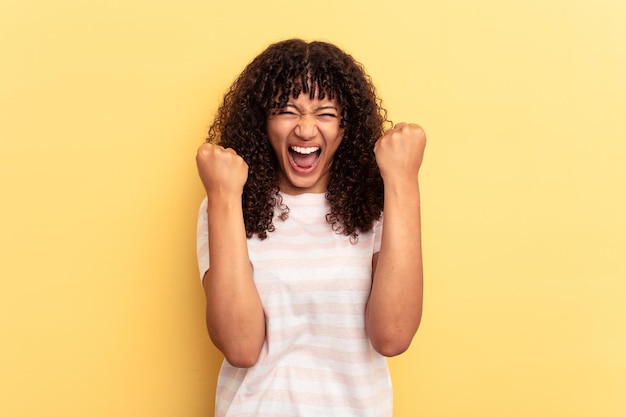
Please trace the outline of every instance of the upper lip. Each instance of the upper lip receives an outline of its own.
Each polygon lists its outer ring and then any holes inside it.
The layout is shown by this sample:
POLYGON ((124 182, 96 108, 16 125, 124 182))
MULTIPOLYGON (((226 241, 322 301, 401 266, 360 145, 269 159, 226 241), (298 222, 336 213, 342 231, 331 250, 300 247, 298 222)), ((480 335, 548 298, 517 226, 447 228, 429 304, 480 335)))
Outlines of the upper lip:
POLYGON ((308 145, 304 146, 296 145, 291 145, 290 144, 289 149, 300 153, 309 153, 317 151, 321 148, 320 147, 315 145, 308 145))

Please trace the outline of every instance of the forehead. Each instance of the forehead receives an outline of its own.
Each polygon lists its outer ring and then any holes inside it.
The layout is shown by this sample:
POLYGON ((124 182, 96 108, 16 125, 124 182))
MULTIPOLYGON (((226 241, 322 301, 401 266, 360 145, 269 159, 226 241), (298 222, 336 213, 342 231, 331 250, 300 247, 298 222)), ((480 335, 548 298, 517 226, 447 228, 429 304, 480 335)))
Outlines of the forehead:
POLYGON ((323 101, 326 99, 333 101, 337 104, 341 104, 341 98, 342 83, 338 82, 338 77, 333 77, 331 73, 327 71, 316 71, 305 66, 302 73, 292 73, 294 68, 287 68, 282 71, 271 81, 273 101, 271 108, 282 107, 289 102, 297 101, 318 100, 323 101))
POLYGON ((321 98, 316 97, 310 98, 309 94, 303 93, 298 96, 297 98, 293 96, 290 97, 287 103, 288 105, 290 104, 302 109, 307 109, 314 110, 322 107, 325 108, 334 108, 339 109, 339 105, 336 99, 331 99, 327 97, 321 98))

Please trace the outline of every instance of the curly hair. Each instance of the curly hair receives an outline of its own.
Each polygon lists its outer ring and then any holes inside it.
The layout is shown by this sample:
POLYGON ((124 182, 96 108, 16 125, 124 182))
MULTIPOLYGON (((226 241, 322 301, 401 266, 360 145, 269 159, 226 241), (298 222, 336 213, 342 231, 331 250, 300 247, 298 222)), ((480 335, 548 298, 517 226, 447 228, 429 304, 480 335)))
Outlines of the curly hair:
POLYGON ((361 64, 333 44, 317 41, 308 43, 297 38, 272 44, 249 63, 227 91, 209 130, 207 141, 235 150, 249 166, 249 175, 243 191, 242 204, 246 232, 248 239, 256 234, 261 240, 274 230, 273 219, 275 208, 280 208, 282 220, 288 216, 289 208, 283 204, 279 191, 279 164, 267 135, 267 118, 272 110, 284 107, 291 97, 297 98, 302 92, 311 97, 335 99, 341 108, 340 127, 344 129, 343 139, 335 154, 329 175, 326 197, 331 207, 326 219, 337 233, 344 234, 356 242, 359 232, 371 231, 374 221, 380 218, 383 208, 383 182, 376 163, 373 149, 376 141, 383 133, 388 120, 372 82, 361 64))

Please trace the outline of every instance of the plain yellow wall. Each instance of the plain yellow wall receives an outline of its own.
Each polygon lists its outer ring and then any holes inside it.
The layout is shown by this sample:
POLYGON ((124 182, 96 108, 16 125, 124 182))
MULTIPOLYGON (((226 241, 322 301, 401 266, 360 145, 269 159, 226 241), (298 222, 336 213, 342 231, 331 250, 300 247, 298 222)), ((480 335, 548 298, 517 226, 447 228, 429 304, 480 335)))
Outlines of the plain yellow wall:
POLYGON ((195 220, 202 193, 193 158, 225 89, 246 63, 270 42, 289 37, 331 40, 351 52, 370 71, 392 119, 421 122, 430 137, 422 175, 426 291, 423 324, 408 353, 390 360, 396 392, 396 417, 465 417, 622 417, 626 415, 626 219, 626 3, 620 0, 418 1, 411 0, 314 2, 94 0, 2 0, 0 14, 0 416, 211 417, 219 355, 207 339, 203 321, 204 302, 195 265, 195 220))

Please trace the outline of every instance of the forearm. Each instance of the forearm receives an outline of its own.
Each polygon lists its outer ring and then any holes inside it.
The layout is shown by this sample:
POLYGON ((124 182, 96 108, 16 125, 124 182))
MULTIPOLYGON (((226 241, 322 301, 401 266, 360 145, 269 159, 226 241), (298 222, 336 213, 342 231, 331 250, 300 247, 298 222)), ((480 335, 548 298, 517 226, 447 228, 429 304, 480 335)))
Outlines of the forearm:
POLYGON ((209 245, 210 268, 205 277, 204 285, 207 302, 206 317, 208 331, 214 343, 232 365, 242 367, 252 366, 256 361, 264 341, 265 333, 264 316, 259 295, 253 281, 251 265, 249 259, 240 199, 209 199, 208 209, 209 245))
POLYGON ((423 277, 421 239, 420 198, 418 181, 414 180, 385 187, 385 209, 381 247, 374 266, 372 288, 366 311, 366 330, 375 349, 386 356, 393 356, 401 353, 408 348, 421 320, 423 291, 423 277))

